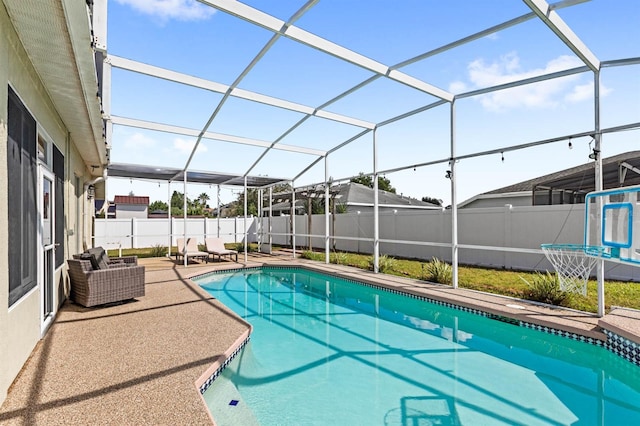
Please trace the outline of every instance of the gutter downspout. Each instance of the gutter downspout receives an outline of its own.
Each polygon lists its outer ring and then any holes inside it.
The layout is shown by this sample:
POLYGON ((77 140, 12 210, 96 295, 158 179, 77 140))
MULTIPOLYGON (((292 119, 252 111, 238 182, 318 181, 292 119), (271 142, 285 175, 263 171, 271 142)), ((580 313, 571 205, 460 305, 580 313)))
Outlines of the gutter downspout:
MULTIPOLYGON (((105 181, 107 177, 107 167, 105 166, 103 171, 103 175, 95 178, 91 180, 84 183, 83 188, 84 208, 84 223, 83 225, 84 233, 85 248, 89 246, 94 247, 93 230, 91 232, 90 241, 87 241, 86 234, 87 236, 87 228, 88 222, 89 210, 86 199, 86 194, 88 187, 102 181, 105 181)), ((105 200, 105 204, 109 201, 105 200)))
POLYGON ((94 185, 94 184, 99 182, 104 181, 107 179, 107 167, 105 166, 103 171, 103 175, 95 178, 91 180, 84 183, 84 191, 83 191, 85 194, 89 186, 94 185))

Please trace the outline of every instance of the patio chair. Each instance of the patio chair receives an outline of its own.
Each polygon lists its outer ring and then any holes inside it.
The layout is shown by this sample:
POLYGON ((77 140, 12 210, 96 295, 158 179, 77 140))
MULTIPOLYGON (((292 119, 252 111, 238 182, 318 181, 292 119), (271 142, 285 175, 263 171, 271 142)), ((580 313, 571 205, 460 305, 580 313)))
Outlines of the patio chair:
POLYGON ((109 265, 105 268, 95 270, 90 259, 67 259, 68 270, 71 283, 70 297, 72 301, 85 307, 89 307, 128 300, 145 295, 145 267, 136 265, 128 266, 124 263, 109 265))
POLYGON ((215 256, 218 255, 218 260, 221 261, 221 256, 228 255, 230 260, 233 255, 235 255, 235 261, 238 262, 238 253, 236 250, 226 249, 226 248, 222 240, 219 238, 208 237, 210 238, 205 238, 205 244, 207 253, 212 254, 215 262, 215 256))
POLYGON ((177 238, 177 243, 178 249, 176 253, 176 260, 179 260, 182 256, 186 256, 188 262, 189 258, 198 258, 208 263, 209 253, 205 252, 199 250, 197 240, 194 238, 187 238, 185 246, 185 238, 177 238))

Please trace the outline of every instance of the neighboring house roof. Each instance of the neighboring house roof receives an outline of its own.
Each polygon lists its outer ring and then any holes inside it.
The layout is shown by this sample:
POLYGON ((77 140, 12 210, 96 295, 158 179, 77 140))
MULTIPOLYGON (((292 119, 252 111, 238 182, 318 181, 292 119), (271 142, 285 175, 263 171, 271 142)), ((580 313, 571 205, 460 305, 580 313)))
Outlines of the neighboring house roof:
MULTIPOLYGON (((331 197, 335 199, 338 204, 342 204, 348 206, 373 206, 374 189, 357 183, 350 182, 344 184, 336 185, 330 189, 331 197)), ((378 190, 378 203, 380 207, 413 208, 441 209, 441 207, 431 203, 385 191, 378 190)), ((318 188, 316 191, 308 190, 296 195, 296 207, 296 211, 300 211, 304 209, 305 200, 300 198, 305 198, 309 195, 313 197, 322 199, 324 196, 324 188, 318 188)), ((290 201, 284 201, 291 199, 291 192, 283 193, 273 194, 274 198, 281 202, 273 204, 273 211, 285 211, 290 210, 290 201)))
MULTIPOLYGON (((532 191, 536 188, 556 189, 561 190, 578 191, 586 193, 595 190, 595 161, 591 161, 585 164, 507 186, 484 193, 483 195, 498 194, 532 191)), ((603 189, 640 184, 640 151, 629 152, 602 159, 603 189), (625 163, 636 170, 623 166, 627 171, 623 181, 620 180, 621 174, 621 165, 625 163)))
POLYGON ((149 196, 123 196, 115 195, 113 204, 119 205, 117 204, 141 205, 149 205, 149 196))
MULTIPOLYGON (((373 204, 374 189, 357 183, 350 182, 341 185, 338 194, 338 202, 348 205, 366 205, 368 206, 373 204)), ((440 206, 413 198, 407 197, 386 191, 378 190, 378 201, 379 205, 389 205, 407 207, 411 206, 433 208, 440 208, 440 206)))

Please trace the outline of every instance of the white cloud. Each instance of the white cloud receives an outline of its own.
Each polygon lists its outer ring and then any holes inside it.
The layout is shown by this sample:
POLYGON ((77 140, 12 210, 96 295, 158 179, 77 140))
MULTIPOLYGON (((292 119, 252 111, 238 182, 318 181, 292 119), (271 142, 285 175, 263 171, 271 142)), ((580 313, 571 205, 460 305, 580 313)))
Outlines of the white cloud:
POLYGON ((466 92, 467 90, 467 84, 461 81, 453 81, 449 86, 449 92, 456 94, 466 92))
MULTIPOLYGON (((581 85, 576 85, 570 93, 565 96, 565 101, 573 103, 577 103, 579 102, 593 99, 594 93, 594 86, 593 82, 588 82, 581 85)), ((605 86, 601 83, 600 86, 600 96, 602 97, 608 95, 612 90, 605 86)))
MULTIPOLYGON (((195 147, 195 140, 187 140, 179 138, 175 138, 173 142, 173 146, 175 150, 182 154, 190 154, 193 150, 194 145, 195 147)), ((197 152, 202 153, 208 150, 206 146, 201 142, 198 146, 197 152)))
POLYGON ((116 0, 118 3, 127 5, 140 12, 163 20, 175 19, 184 21, 201 20, 205 20, 212 16, 215 12, 213 8, 199 3, 194 0, 116 0))
POLYGON ((130 150, 132 149, 147 148, 155 146, 156 143, 155 140, 141 133, 137 132, 132 134, 125 139, 124 144, 125 148, 130 150))
MULTIPOLYGON (((562 101, 575 102, 591 99, 588 95, 589 87, 593 87, 593 83, 579 84, 582 77, 579 73, 568 76, 526 85, 482 95, 477 98, 486 109, 497 111, 515 108, 556 108, 562 101)), ((578 59, 567 55, 560 56, 550 61, 542 68, 524 70, 521 65, 519 56, 514 52, 501 56, 498 61, 487 63, 482 59, 477 59, 468 65, 469 80, 474 88, 481 88, 490 87, 581 66, 584 64, 578 59)), ((451 86, 462 87, 461 82, 454 82, 451 86)), ((601 91, 601 95, 605 95, 610 92, 606 89, 601 91)))

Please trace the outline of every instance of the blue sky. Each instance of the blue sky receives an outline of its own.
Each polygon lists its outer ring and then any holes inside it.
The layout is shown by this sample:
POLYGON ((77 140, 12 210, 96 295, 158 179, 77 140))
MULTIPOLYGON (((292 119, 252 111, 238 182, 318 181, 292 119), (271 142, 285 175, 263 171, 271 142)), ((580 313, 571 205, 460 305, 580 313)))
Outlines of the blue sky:
MULTIPOLYGON (((225 84, 231 84, 271 37, 272 33, 202 4, 187 0, 110 0, 108 53, 225 84)), ((524 2, 499 0, 399 1, 320 0, 294 24, 298 27, 390 66, 530 11, 524 2)), ((499 148, 593 129, 593 74, 585 73, 456 101, 456 134, 458 155, 499 148)), ((581 65, 581 61, 537 18, 402 68, 404 73, 456 94, 581 65)), ((298 43, 282 36, 237 87, 315 107, 372 76, 371 72, 298 43)), ((112 114, 201 130, 223 95, 115 69, 112 84, 112 114)), ((503 154, 463 160, 456 165, 459 202, 483 192, 587 162, 590 138, 574 140, 570 150, 566 142, 503 154)), ((640 3, 635 0, 595 0, 557 11, 560 16, 601 61, 640 57, 640 3)), ((449 106, 441 106, 378 129, 378 168, 383 170, 450 157, 449 106)), ((385 78, 380 78, 363 89, 329 106, 326 110, 377 123, 434 102, 436 98, 385 78)), ((115 126, 111 161, 172 167, 184 166, 196 138, 115 126)), ((303 115, 230 97, 208 130, 272 142, 298 121, 303 115)), ((602 69, 601 76, 601 128, 640 121, 640 65, 602 69)), ((264 149, 204 139, 190 168, 243 174, 256 160, 264 149)), ((444 178, 447 163, 387 174, 399 193, 415 197, 432 196, 450 204, 450 181, 444 178)), ((362 130, 358 128, 313 117, 283 139, 281 143, 324 150, 340 144, 362 130)), ((371 133, 329 156, 329 174, 337 179, 372 171, 372 140, 371 133)), ((251 173, 292 178, 312 163, 315 156, 271 150, 251 173)), ((133 191, 136 195, 149 195, 152 200, 167 200, 167 184, 109 178, 108 198, 133 191)), ((640 130, 604 135, 603 150, 604 157, 639 148, 640 130)), ((285 21, 304 4, 303 0, 244 1, 251 6, 285 21)), ((320 182, 324 177, 324 161, 296 181, 296 186, 320 182)), ((216 187, 193 185, 186 191, 191 199, 206 191, 215 204, 216 187)), ((222 202, 234 200, 238 190, 222 189, 222 202)), ((182 183, 173 183, 170 190, 183 190, 182 183)))

